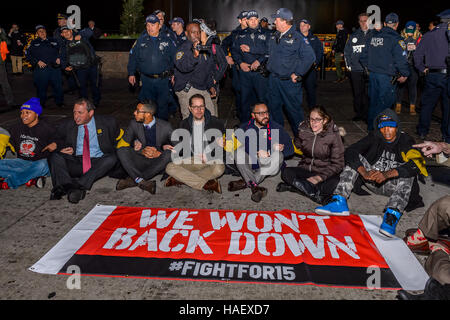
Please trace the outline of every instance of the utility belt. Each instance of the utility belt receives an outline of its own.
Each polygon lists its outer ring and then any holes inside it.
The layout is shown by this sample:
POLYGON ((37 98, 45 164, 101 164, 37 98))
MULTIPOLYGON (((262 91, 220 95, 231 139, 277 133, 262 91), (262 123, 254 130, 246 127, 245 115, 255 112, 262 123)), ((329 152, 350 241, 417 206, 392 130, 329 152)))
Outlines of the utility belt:
MULTIPOLYGON (((274 77, 275 77, 279 79, 280 80, 285 81, 289 80, 292 81, 292 79, 289 75, 289 77, 282 77, 278 75, 274 74, 273 73, 274 77)), ((296 81, 298 82, 302 82, 303 78, 302 76, 297 76, 296 81)))
POLYGON ((173 71, 164 71, 163 73, 157 74, 148 74, 141 72, 141 73, 147 77, 155 79, 162 79, 171 77, 173 75, 173 71))

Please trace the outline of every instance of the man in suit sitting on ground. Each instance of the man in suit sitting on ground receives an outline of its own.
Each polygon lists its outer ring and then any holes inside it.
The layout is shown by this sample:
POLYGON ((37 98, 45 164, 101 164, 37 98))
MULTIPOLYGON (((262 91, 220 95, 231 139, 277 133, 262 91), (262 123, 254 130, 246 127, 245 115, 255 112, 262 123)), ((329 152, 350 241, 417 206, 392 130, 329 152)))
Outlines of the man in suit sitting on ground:
POLYGON ((53 185, 50 200, 60 200, 63 196, 67 194, 68 201, 72 203, 77 203, 85 197, 87 190, 90 190, 94 182, 107 175, 110 170, 116 165, 117 160, 116 151, 117 139, 120 133, 120 129, 115 118, 108 115, 94 115, 95 107, 92 102, 83 97, 75 102, 73 110, 73 118, 65 119, 58 128, 56 135, 59 140, 63 141, 63 145, 57 145, 57 151, 52 154, 50 158, 50 166, 53 185))
POLYGON ((129 176, 125 179, 119 180, 116 186, 116 190, 122 190, 128 188, 137 186, 141 189, 147 191, 154 195, 156 191, 156 183, 153 178, 164 171, 167 165, 171 160, 171 151, 173 148, 171 138, 173 129, 169 123, 155 117, 157 106, 153 101, 145 101, 138 104, 134 113, 135 119, 131 121, 122 139, 118 145, 117 155, 123 167, 129 176))

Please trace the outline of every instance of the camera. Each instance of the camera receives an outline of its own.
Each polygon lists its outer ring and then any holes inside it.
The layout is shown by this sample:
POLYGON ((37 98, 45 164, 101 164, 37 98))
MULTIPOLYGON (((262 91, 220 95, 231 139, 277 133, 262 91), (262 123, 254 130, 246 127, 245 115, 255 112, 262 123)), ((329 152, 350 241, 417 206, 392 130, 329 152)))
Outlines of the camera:
POLYGON ((210 51, 212 47, 210 46, 200 45, 200 44, 196 46, 195 47, 194 49, 201 52, 205 52, 210 51))

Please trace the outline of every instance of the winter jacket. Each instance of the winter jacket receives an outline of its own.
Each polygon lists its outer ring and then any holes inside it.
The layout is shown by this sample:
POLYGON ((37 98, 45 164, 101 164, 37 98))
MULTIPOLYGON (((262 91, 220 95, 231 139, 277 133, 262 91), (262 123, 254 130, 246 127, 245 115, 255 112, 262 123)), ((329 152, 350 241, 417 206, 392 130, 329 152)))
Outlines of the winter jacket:
POLYGON ((24 54, 24 50, 27 40, 26 42, 26 37, 20 31, 16 31, 11 33, 10 37, 11 41, 10 48, 10 54, 11 56, 15 56, 22 57, 24 54), (22 45, 18 45, 17 41, 21 41, 22 45))
POLYGON ((332 120, 327 127, 327 129, 317 134, 313 133, 307 121, 303 121, 299 126, 299 132, 294 141, 296 147, 302 151, 303 155, 298 165, 301 168, 317 174, 321 177, 324 181, 329 178, 340 173, 344 167, 344 146, 337 126, 336 126, 332 120))
POLYGON ((380 130, 376 129, 359 141, 347 148, 345 152, 345 163, 356 171, 362 164, 359 155, 361 155, 372 165, 382 160, 383 168, 377 168, 381 171, 385 172, 393 169, 397 170, 400 178, 405 178, 414 177, 421 172, 413 161, 405 162, 402 156, 402 152, 406 154, 409 150, 413 149, 415 143, 414 139, 407 134, 401 131, 401 126, 397 115, 392 109, 385 109, 374 119, 374 127, 378 129, 379 118, 383 115, 388 115, 397 122, 398 126, 396 139, 391 143, 387 142, 382 135, 380 130))

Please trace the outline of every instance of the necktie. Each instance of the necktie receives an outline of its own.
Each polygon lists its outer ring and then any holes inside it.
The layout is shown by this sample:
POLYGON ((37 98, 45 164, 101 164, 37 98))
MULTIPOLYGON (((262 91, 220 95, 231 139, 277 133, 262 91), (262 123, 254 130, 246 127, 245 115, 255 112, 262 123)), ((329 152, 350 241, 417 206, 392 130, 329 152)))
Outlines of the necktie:
POLYGON ((84 125, 84 130, 83 149, 82 159, 83 163, 83 174, 85 174, 91 167, 90 151, 89 144, 89 134, 88 130, 87 125, 84 125))

